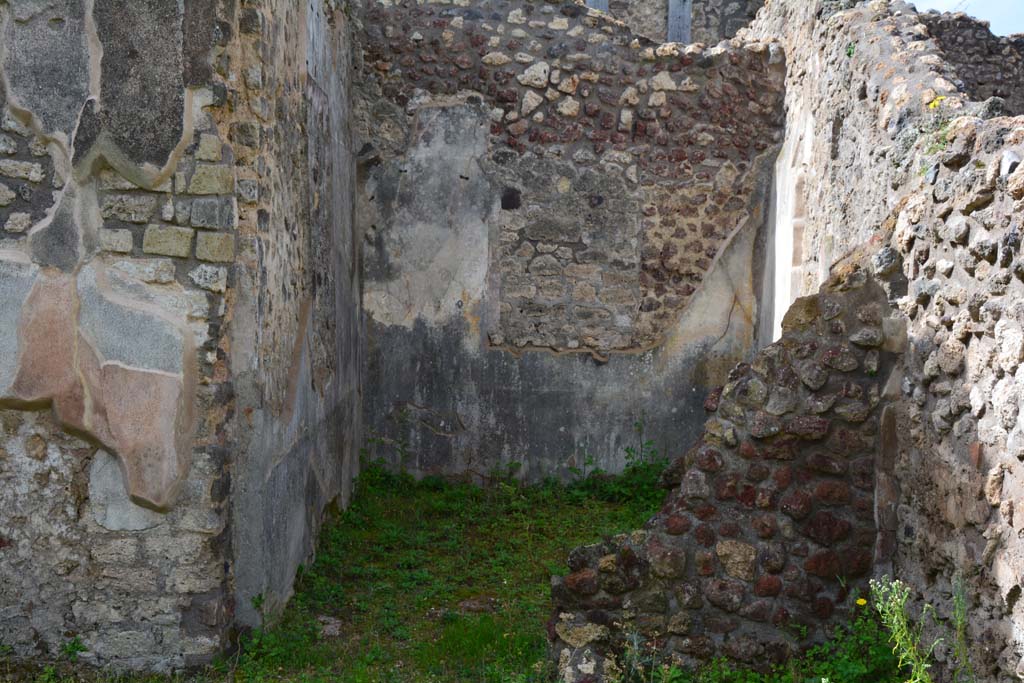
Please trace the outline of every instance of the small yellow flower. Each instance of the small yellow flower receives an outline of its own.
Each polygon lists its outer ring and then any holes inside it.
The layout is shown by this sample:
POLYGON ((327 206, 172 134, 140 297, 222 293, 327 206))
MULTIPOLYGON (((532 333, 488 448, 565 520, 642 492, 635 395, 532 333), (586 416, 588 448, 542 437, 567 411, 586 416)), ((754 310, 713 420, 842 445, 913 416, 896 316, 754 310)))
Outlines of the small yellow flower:
POLYGON ((938 96, 929 103, 928 106, 929 109, 937 109, 947 97, 945 96, 938 96))
POLYGON ((860 606, 864 606, 868 604, 867 600, 863 598, 860 598, 856 600, 856 604, 860 606))

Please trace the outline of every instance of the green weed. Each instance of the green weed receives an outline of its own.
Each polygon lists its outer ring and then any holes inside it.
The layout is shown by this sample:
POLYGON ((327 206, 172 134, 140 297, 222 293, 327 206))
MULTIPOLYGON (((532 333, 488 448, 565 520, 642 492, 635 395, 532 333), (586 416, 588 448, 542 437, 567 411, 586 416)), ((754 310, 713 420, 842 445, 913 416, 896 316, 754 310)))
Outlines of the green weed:
MULTIPOLYGON (((923 619, 915 625, 910 620, 907 607, 911 588, 897 579, 891 580, 886 577, 880 580, 872 580, 870 586, 875 607, 884 625, 889 631, 894 653, 898 655, 900 668, 907 667, 910 671, 907 683, 932 683, 932 679, 928 671, 931 666, 931 655, 940 641, 936 640, 925 650, 922 645, 923 629, 923 619)), ((934 611, 927 604, 924 610, 925 615, 934 611)))

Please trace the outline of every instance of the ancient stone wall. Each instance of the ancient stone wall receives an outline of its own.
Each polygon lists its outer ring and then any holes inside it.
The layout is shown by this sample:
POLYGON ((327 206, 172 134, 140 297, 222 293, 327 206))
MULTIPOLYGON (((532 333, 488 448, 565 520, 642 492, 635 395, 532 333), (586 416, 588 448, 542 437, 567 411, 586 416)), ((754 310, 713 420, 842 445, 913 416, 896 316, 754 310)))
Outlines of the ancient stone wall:
MULTIPOLYGON (((272 610, 274 593, 287 594, 294 568, 308 555, 322 508, 346 487, 345 443, 357 439, 358 412, 342 403, 358 382, 358 276, 347 194, 332 186, 325 202, 314 200, 320 184, 345 182, 345 171, 307 183, 320 164, 346 162, 344 80, 306 91, 305 57, 335 50, 345 28, 339 7, 271 14, 263 5, 62 0, 48 3, 0 3, 2 121, 0 135, 0 409, 0 642, 22 656, 55 655, 68 638, 81 638, 89 662, 165 671, 208 659, 223 648, 229 627, 240 618, 234 610, 238 566, 265 578, 272 610), (302 482, 241 510, 239 490, 255 468, 239 454, 254 424, 315 425, 318 419, 333 426, 313 445, 293 426, 277 459, 288 463, 287 450, 300 451, 302 482), (264 544, 259 564, 242 563, 255 547, 235 540, 291 504, 305 511, 307 524, 290 546, 264 544), (307 341, 319 369, 313 381, 289 390, 289 369, 298 366, 295 337, 307 341), (301 57, 290 60, 266 46, 265 31, 289 33, 301 57), (272 126, 287 116, 306 125, 317 146, 310 156, 300 126, 272 126), (318 306, 319 323, 288 328, 318 306), (338 105, 337 119, 311 114, 338 105)), ((344 75, 344 59, 329 64, 344 75)))
POLYGON ((783 337, 731 372, 726 386, 708 397, 705 406, 710 415, 702 439, 662 477, 671 490, 661 511, 640 530, 573 551, 569 557, 570 574, 553 582, 555 612, 549 627, 562 680, 569 682, 611 680, 628 643, 640 644, 641 654, 688 667, 725 656, 762 670, 781 663, 810 643, 826 638, 832 623, 847 621, 876 564, 892 561, 892 543, 879 543, 874 497, 880 404, 899 395, 899 381, 887 384, 894 359, 905 343, 903 324, 890 318, 885 290, 856 270, 824 286, 819 295, 799 299, 785 316, 783 337))
POLYGON ((631 392, 687 393, 696 408, 694 384, 708 386, 698 371, 720 376, 750 348, 757 314, 753 293, 760 284, 753 248, 764 224, 769 169, 780 132, 782 63, 768 45, 738 44, 714 48, 651 45, 606 15, 577 4, 486 0, 463 7, 370 2, 363 17, 361 118, 363 146, 360 219, 368 227, 364 302, 370 318, 370 387, 366 416, 390 453, 425 458, 409 464, 420 471, 480 471, 518 460, 535 476, 561 471, 591 454, 605 467, 617 469, 639 419, 661 446, 692 438, 698 422, 641 402, 647 415, 622 412, 631 392), (726 346, 722 365, 702 362, 700 346, 726 346))
MULTIPOLYGON (((684 11, 689 9, 690 42, 713 46, 726 39, 734 37, 740 29, 750 24, 759 9, 765 4, 763 0, 692 0, 679 3, 684 11)), ((669 0, 609 0, 608 7, 611 14, 624 22, 636 33, 656 41, 662 42, 668 39, 669 0)))
POLYGON ((953 119, 941 135, 946 142, 937 149, 927 142, 918 149, 918 159, 929 171, 909 185, 875 260, 878 271, 891 273, 893 298, 910 323, 910 349, 904 365, 904 398, 892 418, 898 439, 894 452, 897 489, 887 492, 898 519, 896 570, 948 619, 956 582, 966 586, 973 663, 990 681, 1024 673, 1023 607, 1018 603, 1024 555, 1019 532, 1022 522, 1015 510, 1023 490, 1021 462, 1024 429, 1018 418, 1024 318, 1020 309, 1024 271, 1020 253, 1021 215, 1024 208, 1024 117, 984 119, 967 116, 953 119))
MULTIPOLYGON (((997 118, 1008 110, 1003 100, 973 101, 977 93, 949 59, 958 37, 942 28, 964 20, 916 14, 905 2, 874 2, 841 12, 853 3, 772 2, 751 29, 751 36, 777 36, 785 42, 789 61, 787 139, 777 167, 775 229, 790 240, 778 240, 776 267, 792 282, 788 297, 776 280, 776 310, 823 282, 836 261, 871 260, 893 303, 909 321, 909 350, 903 363, 903 398, 887 409, 881 462, 892 463, 893 477, 879 474, 875 505, 897 531, 893 570, 915 587, 919 599, 935 605, 942 620, 952 617, 954 583, 965 585, 974 665, 987 680, 1006 680, 1016 672, 1023 653, 1017 585, 1023 569, 1012 508, 1017 494, 1015 350, 1017 279, 1014 274, 1020 218, 1019 172, 1021 119, 997 118)), ((963 39, 966 46, 982 44, 973 22, 963 39)), ((940 661, 946 661, 949 640, 937 650, 940 661)), ((932 625, 926 637, 949 636, 932 625)))
POLYGON ((694 0, 692 10, 691 41, 712 45, 721 40, 731 38, 751 23, 760 8, 765 4, 765 0, 694 0))
POLYGON ((983 101, 995 96, 1004 99, 1008 114, 1024 114, 1024 54, 1012 38, 993 35, 988 24, 963 13, 947 14, 928 12, 920 15, 920 19, 941 50, 943 59, 952 66, 964 90, 973 100, 983 101))

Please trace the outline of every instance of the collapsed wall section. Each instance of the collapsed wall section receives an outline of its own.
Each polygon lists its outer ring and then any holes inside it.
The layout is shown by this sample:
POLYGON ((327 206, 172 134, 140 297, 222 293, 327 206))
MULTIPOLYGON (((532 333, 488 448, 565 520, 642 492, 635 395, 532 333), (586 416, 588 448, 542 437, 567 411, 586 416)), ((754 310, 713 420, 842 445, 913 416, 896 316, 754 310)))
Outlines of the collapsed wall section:
POLYGON ((354 397, 359 378, 358 279, 350 207, 344 14, 339 6, 273 8, 263 3, 61 1, 46 3, 0 3, 0 432, 0 644, 25 657, 55 657, 69 638, 81 639, 87 663, 167 671, 208 660, 224 647, 232 624, 254 622, 234 606, 266 586, 268 610, 283 603, 297 564, 307 558, 324 505, 347 490, 359 420, 354 397), (274 480, 254 451, 275 449, 274 462, 291 473, 288 484, 268 492, 250 482, 274 480), (286 544, 264 531, 286 512, 293 535, 286 544), (282 437, 249 447, 249 435, 267 436, 269 423, 282 437))
POLYGON ((899 396, 899 379, 889 380, 894 361, 907 339, 900 323, 890 318, 885 291, 858 269, 825 285, 819 295, 799 299, 785 316, 782 337, 730 372, 729 383, 706 399, 709 416, 702 439, 662 475, 669 493, 662 509, 640 530, 572 551, 569 558, 570 575, 553 579, 554 614, 548 627, 561 678, 568 683, 616 680, 627 648, 634 647, 634 657, 692 667, 724 656, 764 672, 829 635, 834 624, 846 622, 876 565, 891 563, 895 528, 876 527, 875 487, 882 403, 899 396))
POLYGON ((714 49, 650 44, 607 15, 573 2, 551 3, 486 0, 463 7, 368 1, 362 21, 360 219, 367 229, 365 304, 369 319, 369 386, 365 416, 381 449, 420 472, 459 473, 519 462, 531 478, 564 473, 590 459, 606 469, 621 468, 623 448, 639 437, 632 428, 638 421, 660 448, 671 449, 692 438, 699 425, 686 410, 651 404, 646 395, 682 397, 693 409, 699 405, 697 386, 707 386, 751 349, 757 312, 755 244, 763 235, 769 171, 781 129, 782 56, 765 44, 728 44, 714 49))

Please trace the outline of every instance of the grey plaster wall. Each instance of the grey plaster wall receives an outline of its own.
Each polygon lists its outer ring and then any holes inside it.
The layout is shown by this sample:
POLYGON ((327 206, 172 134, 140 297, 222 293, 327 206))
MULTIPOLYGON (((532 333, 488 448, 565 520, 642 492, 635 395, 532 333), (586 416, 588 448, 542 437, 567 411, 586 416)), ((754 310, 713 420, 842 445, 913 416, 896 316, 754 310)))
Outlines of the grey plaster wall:
POLYGON ((704 422, 703 401, 711 388, 725 383, 728 371, 753 349, 758 311, 760 249, 755 249, 756 231, 740 234, 661 348, 634 354, 614 354, 602 363, 587 355, 529 352, 517 357, 504 350, 488 348, 472 315, 455 312, 438 325, 420 319, 409 327, 383 324, 368 318, 366 425, 370 454, 419 474, 462 474, 485 477, 509 467, 532 482, 548 476, 570 478, 571 468, 621 471, 625 463, 625 449, 650 439, 661 455, 678 456, 700 435, 704 422), (642 422, 642 434, 635 429, 642 422))
POLYGON ((259 51, 268 85, 283 88, 274 126, 267 129, 269 222, 257 217, 249 261, 239 273, 242 282, 233 336, 233 363, 238 376, 239 406, 237 433, 240 445, 233 473, 233 550, 235 619, 238 624, 254 626, 281 609, 289 598, 298 565, 311 561, 319 528, 328 505, 347 505, 360 445, 362 346, 359 247, 352 220, 353 168, 349 115, 350 49, 347 19, 339 2, 296 4, 284 0, 262 8, 259 51))

